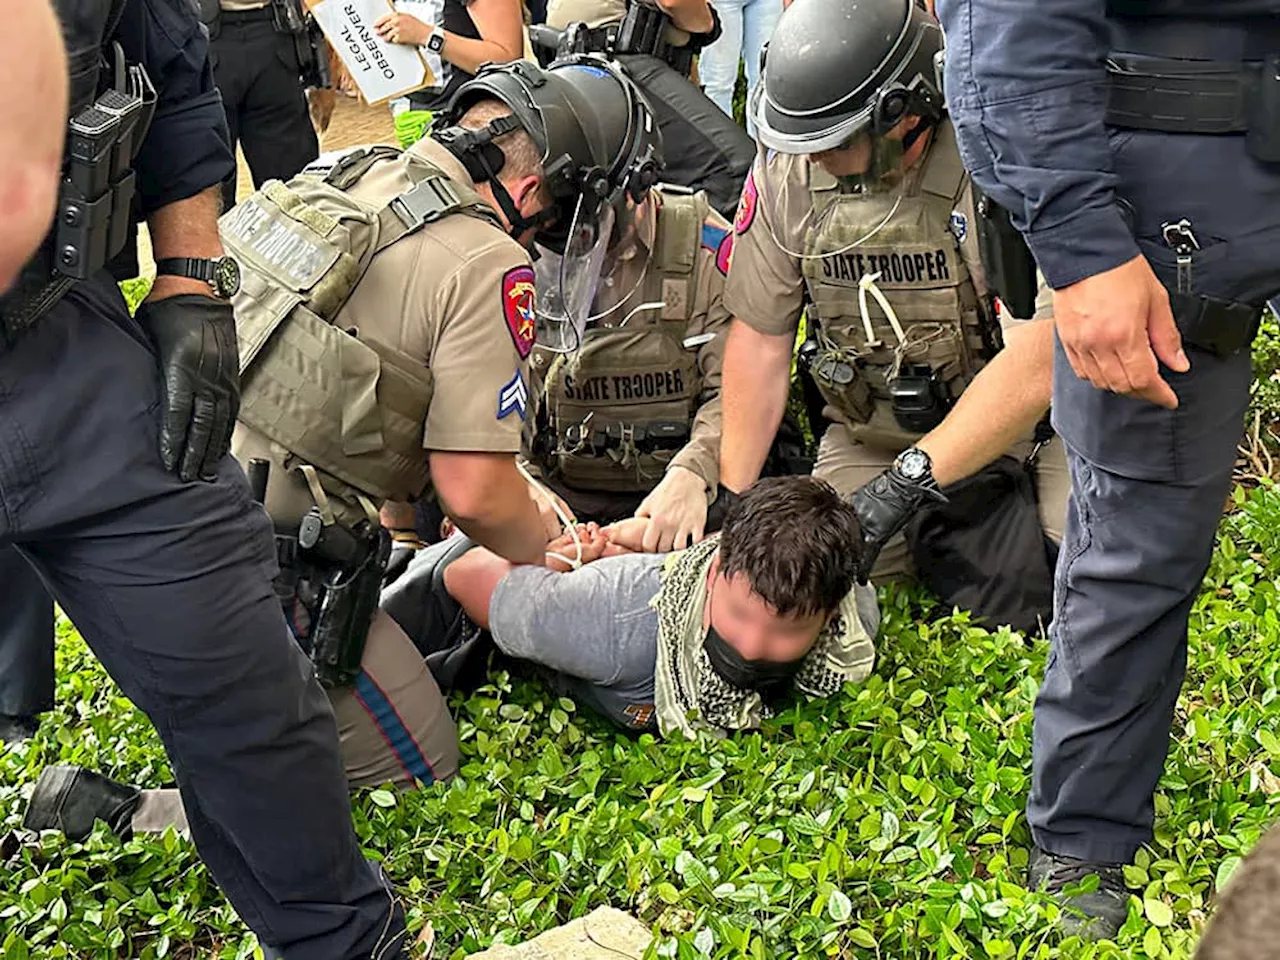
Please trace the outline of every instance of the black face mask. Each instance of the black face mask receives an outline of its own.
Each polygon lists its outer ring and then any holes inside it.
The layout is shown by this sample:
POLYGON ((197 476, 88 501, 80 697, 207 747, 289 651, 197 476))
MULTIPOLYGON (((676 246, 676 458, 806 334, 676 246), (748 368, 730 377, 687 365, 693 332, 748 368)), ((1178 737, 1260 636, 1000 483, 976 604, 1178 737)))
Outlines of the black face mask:
POLYGON ((737 688, 762 692, 773 692, 793 679, 803 665, 804 657, 788 662, 779 662, 767 660, 747 660, 709 624, 704 642, 704 647, 713 670, 724 681, 737 688))

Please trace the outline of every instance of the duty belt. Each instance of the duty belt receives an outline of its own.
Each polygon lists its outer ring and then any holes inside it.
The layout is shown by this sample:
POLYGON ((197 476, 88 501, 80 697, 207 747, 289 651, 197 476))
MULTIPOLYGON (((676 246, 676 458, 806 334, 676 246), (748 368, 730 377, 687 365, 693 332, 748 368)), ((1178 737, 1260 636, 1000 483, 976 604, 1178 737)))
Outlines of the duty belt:
POLYGON ((1253 29, 1240 25, 1171 20, 1155 22, 1113 21, 1113 51, 1106 62, 1109 84, 1106 123, 1116 127, 1179 134, 1208 135, 1248 135, 1250 153, 1265 162, 1280 162, 1280 21, 1268 20, 1253 29))
POLYGON ((250 23, 275 20, 276 16, 271 3, 259 8, 244 10, 223 10, 218 17, 222 25, 238 25, 250 23))
POLYGON ((651 8, 633 2, 629 7, 627 17, 621 22, 593 28, 581 23, 571 24, 565 32, 559 53, 597 53, 612 57, 618 55, 647 55, 663 61, 684 76, 688 76, 692 67, 694 52, 690 47, 673 45, 664 38, 670 20, 663 14, 654 13, 651 8))
POLYGON ((6 343, 23 332, 54 306, 76 281, 91 277, 122 250, 128 238, 136 182, 132 164, 139 145, 145 137, 155 108, 156 92, 143 66, 126 63, 120 44, 113 44, 114 84, 70 119, 55 224, 32 260, 22 270, 14 290, 0 298, 0 330, 6 343))

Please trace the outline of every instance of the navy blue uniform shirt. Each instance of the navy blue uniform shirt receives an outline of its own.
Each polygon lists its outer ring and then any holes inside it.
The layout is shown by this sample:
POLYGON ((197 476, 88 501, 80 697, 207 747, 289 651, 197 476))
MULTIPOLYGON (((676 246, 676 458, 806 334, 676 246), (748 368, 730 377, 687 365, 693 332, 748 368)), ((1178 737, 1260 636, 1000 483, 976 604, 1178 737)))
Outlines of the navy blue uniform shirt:
POLYGON ((193 0, 127 0, 114 39, 120 43, 128 60, 143 64, 157 90, 157 106, 152 124, 135 163, 140 216, 145 218, 161 207, 196 195, 234 175, 235 165, 222 104, 208 60, 209 41, 193 0))
POLYGON ((1115 199, 1116 178, 1105 125, 1106 79, 1104 64, 1110 37, 1104 0, 938 0, 937 9, 947 40, 946 92, 964 163, 982 189, 1010 211, 1015 225, 1023 232, 1050 287, 1058 289, 1125 263, 1140 252, 1115 199))

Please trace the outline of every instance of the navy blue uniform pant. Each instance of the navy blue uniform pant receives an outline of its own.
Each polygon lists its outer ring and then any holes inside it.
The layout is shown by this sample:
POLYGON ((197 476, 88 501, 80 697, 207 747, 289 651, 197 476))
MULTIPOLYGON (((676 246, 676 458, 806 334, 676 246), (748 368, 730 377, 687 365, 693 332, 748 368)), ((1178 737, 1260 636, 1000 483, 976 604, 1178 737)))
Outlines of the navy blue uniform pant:
POLYGON ((35 716, 52 709, 54 694, 53 638, 54 624, 53 602, 35 570, 14 548, 0 549, 0 714, 11 716, 35 716))
POLYGON ((106 275, 78 287, 28 334, 0 352, 0 547, 11 542, 38 568, 51 591, 125 694, 150 717, 168 753, 200 854, 240 915, 263 942, 283 951, 288 960, 402 957, 403 917, 380 873, 364 859, 354 832, 333 713, 302 652, 290 637, 271 583, 276 568, 271 526, 234 458, 224 458, 215 482, 183 483, 162 467, 158 453, 159 386, 155 356, 106 275))
MULTIPOLYGON (((1072 484, 1066 531, 1059 558, 1049 661, 1035 710, 1033 783, 1027 814, 1036 843, 1051 852, 1096 861, 1125 862, 1153 835, 1153 795, 1168 749, 1169 729, 1186 666, 1189 613, 1209 562, 1227 496, 1249 394, 1251 367, 1248 349, 1224 360, 1188 346, 1191 369, 1186 375, 1162 371, 1181 401, 1175 411, 1096 390, 1075 376, 1059 344, 1055 366, 1054 425, 1068 447, 1072 484)), ((1243 137, 1206 137, 1113 130, 1111 140, 1121 197, 1131 205, 1138 244, 1165 285, 1175 287, 1175 257, 1160 238, 1161 223, 1188 218, 1203 248, 1192 264, 1195 293, 1260 304, 1280 287, 1280 165, 1261 164, 1247 154, 1243 137)))

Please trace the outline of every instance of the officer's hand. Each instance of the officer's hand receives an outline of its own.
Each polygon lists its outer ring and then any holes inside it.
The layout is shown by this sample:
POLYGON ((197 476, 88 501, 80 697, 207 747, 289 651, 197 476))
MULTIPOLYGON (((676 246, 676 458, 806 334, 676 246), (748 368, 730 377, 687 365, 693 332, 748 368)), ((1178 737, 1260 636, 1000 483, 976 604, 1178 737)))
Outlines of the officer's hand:
POLYGON ((430 38, 433 32, 432 28, 412 15, 400 13, 388 13, 374 22, 374 29, 382 39, 394 43, 418 46, 425 44, 430 38))
POLYGON ((1055 329, 1076 375, 1100 389, 1142 398, 1169 409, 1177 408, 1178 397, 1160 374, 1159 362, 1180 374, 1191 368, 1170 309, 1168 294, 1145 259, 1140 256, 1123 265, 1054 292, 1055 329))
POLYGON ((644 500, 634 516, 648 518, 650 522, 643 536, 644 552, 667 552, 684 548, 703 539, 707 515, 707 486, 702 477, 690 470, 676 466, 667 470, 661 482, 644 500))
POLYGON ((879 553, 886 543, 903 528, 911 517, 925 501, 946 502, 946 497, 935 489, 923 487, 908 480, 891 467, 855 491, 850 499, 858 515, 862 531, 862 542, 857 573, 858 582, 864 584, 868 582, 879 553))
POLYGON ((239 407, 239 363, 234 316, 231 304, 199 294, 184 294, 144 302, 136 315, 156 347, 160 363, 163 409, 160 437, 161 456, 166 468, 177 472, 181 480, 213 479, 219 461, 227 454, 239 407))

